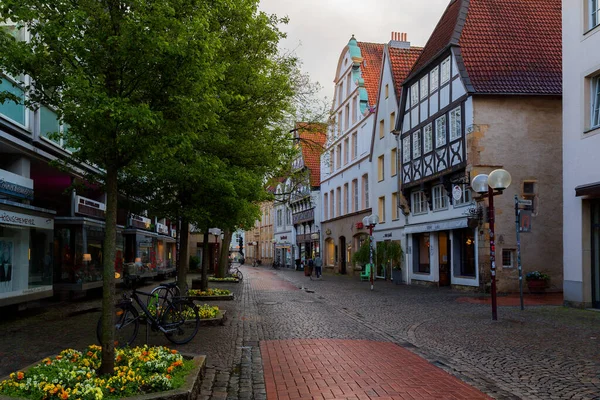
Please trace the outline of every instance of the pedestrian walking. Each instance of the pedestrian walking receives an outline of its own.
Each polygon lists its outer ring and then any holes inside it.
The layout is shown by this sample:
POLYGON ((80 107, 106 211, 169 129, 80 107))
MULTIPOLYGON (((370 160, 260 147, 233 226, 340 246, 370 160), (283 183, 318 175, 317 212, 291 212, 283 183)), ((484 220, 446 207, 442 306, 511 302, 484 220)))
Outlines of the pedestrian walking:
POLYGON ((307 266, 309 271, 308 274, 310 276, 312 276, 313 268, 314 266, 314 262, 312 258, 309 258, 307 261, 307 266))
POLYGON ((320 254, 317 254, 314 260, 315 273, 317 278, 320 278, 322 273, 322 260, 319 255, 320 254))

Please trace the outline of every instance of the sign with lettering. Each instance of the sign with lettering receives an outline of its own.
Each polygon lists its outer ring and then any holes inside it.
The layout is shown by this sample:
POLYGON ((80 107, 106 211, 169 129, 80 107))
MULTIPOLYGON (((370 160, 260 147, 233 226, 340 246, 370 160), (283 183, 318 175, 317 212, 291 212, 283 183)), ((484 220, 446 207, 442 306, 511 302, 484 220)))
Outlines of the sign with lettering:
POLYGON ((530 210, 520 210, 519 213, 519 231, 522 232, 531 232, 532 224, 532 214, 530 210))
POLYGON ((54 229, 54 218, 49 218, 43 217, 24 214, 7 211, 0 211, 0 224, 16 225, 20 226, 40 228, 45 229, 54 229))
POLYGON ((156 226, 156 232, 164 235, 169 235, 169 229, 165 224, 157 223, 156 226))
POLYGON ((86 215, 98 218, 105 218, 105 213, 106 207, 104 203, 100 202, 81 196, 76 196, 75 205, 75 213, 80 214, 86 215))
POLYGON ((392 233, 386 233, 382 236, 385 238, 390 238, 392 237, 392 233))
POLYGON ((133 227, 141 229, 150 229, 151 221, 149 218, 133 214, 131 214, 130 221, 130 225, 133 227))
POLYGON ((20 198, 32 200, 34 196, 33 184, 33 180, 10 172, 2 169, 0 169, 0 192, 8 195, 20 198))

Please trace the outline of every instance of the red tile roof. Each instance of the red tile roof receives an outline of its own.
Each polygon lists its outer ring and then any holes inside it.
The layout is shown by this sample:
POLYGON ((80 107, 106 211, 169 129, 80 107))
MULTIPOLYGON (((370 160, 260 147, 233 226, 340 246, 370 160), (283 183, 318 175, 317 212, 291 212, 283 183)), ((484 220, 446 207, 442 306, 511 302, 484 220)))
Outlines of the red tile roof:
POLYGON ((369 106, 374 106, 377 102, 377 96, 383 53, 384 44, 364 42, 356 42, 360 49, 363 60, 360 67, 361 69, 361 75, 364 81, 368 96, 368 102, 369 106))
POLYGON ((562 27, 561 0, 452 0, 443 15, 427 43, 411 74, 415 74, 444 51, 450 45, 458 45, 464 66, 463 77, 469 91, 475 93, 562 94, 562 27))
POLYGON ((316 187, 320 186, 320 157, 323 151, 326 140, 326 133, 327 126, 324 124, 315 124, 317 123, 307 124, 300 123, 296 125, 299 128, 298 133, 300 140, 299 144, 301 148, 303 158, 305 167, 309 169, 310 173, 310 183, 312 187, 316 187))
POLYGON ((403 81, 406 79, 414 64, 422 52, 423 48, 419 47, 402 48, 388 47, 393 80, 397 98, 399 99, 401 94, 403 81))

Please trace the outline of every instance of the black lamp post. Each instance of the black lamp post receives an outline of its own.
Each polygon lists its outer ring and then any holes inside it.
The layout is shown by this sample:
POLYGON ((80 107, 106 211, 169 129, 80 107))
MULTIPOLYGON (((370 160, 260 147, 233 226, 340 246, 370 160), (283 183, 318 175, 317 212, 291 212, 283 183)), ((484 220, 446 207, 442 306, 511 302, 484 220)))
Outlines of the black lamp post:
POLYGON ((379 217, 375 213, 371 215, 363 218, 363 225, 369 229, 369 256, 371 269, 370 270, 370 274, 371 290, 373 290, 374 282, 374 276, 373 251, 373 229, 375 225, 379 223, 379 217))
POLYGON ((478 175, 471 181, 471 186, 474 191, 482 195, 483 198, 487 197, 489 202, 489 218, 490 252, 491 276, 492 317, 492 320, 497 320, 497 304, 496 281, 495 246, 495 235, 494 230, 495 214, 493 197, 502 193, 511 183, 511 176, 509 172, 503 169, 498 169, 493 171, 489 175, 485 174, 478 175))

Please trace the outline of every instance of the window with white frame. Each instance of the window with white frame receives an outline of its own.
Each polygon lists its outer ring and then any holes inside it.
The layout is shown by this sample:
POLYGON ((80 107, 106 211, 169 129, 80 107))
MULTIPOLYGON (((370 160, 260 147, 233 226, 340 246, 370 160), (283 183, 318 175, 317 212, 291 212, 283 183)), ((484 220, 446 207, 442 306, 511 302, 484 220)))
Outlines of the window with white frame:
POLYGON ((344 165, 346 165, 349 161, 349 146, 350 148, 349 138, 346 138, 344 141, 344 165))
POLYGON ((436 138, 436 148, 443 147, 446 143, 446 116, 444 115, 435 120, 436 126, 436 130, 435 134, 436 138))
POLYGON ((412 199, 411 203, 412 209, 412 213, 415 214, 422 214, 427 212, 427 204, 425 194, 423 191, 416 191, 411 194, 412 199))
POLYGON ((384 223, 385 221, 385 196, 381 196, 383 197, 379 197, 378 202, 378 209, 379 223, 384 223))
POLYGON ((413 143, 413 159, 420 157, 421 153, 421 133, 420 129, 412 133, 413 140, 412 145, 413 143))
POLYGON ((411 90, 411 107, 413 107, 417 105, 419 100, 418 83, 416 83, 411 87, 410 92, 411 90))
POLYGON ((410 136, 406 136, 402 141, 403 161, 403 163, 408 163, 410 160, 410 151, 411 153, 410 144, 410 136))
POLYGON ((600 0, 588 0, 589 2, 589 16, 590 16, 588 29, 592 29, 597 26, 600 25, 600 0))
POLYGON ((362 178, 363 192, 363 203, 364 207, 362 208, 369 208, 369 187, 368 174, 364 174, 362 178))
POLYGON ((504 268, 513 268, 515 265, 515 259, 514 255, 515 251, 512 249, 503 249, 502 252, 502 264, 504 268))
POLYGON ((459 200, 453 198, 453 204, 456 206, 463 205, 471 202, 472 198, 471 190, 468 185, 459 185, 457 186, 461 187, 462 194, 459 200))
POLYGON ((443 185, 437 185, 432 188, 433 202, 433 210, 440 210, 447 209, 448 205, 448 200, 446 191, 443 185))
POLYGON ((395 148, 393 148, 390 153, 390 176, 393 176, 397 175, 397 149, 395 148))
POLYGON ((344 198, 343 205, 343 210, 344 214, 350 213, 349 212, 349 204, 348 206, 349 200, 349 187, 348 183, 345 183, 344 185, 343 194, 344 198))
POLYGON ((329 217, 329 213, 328 212, 329 210, 328 195, 329 194, 325 193, 323 199, 324 218, 326 221, 329 217))
POLYGON ((451 57, 448 57, 448 58, 441 62, 441 79, 440 84, 443 85, 449 81, 450 77, 450 69, 451 57))
POLYGON ((352 101, 352 123, 354 124, 357 120, 357 108, 358 98, 359 97, 355 96, 352 101))
POLYGON ((352 160, 356 159, 358 151, 358 147, 357 134, 355 131, 352 135, 352 160))
POLYGON ((591 80, 592 87, 591 94, 592 94, 591 103, 592 107, 591 112, 591 129, 600 127, 600 75, 591 80))
POLYGON ((439 79, 439 66, 436 66, 435 68, 431 70, 430 75, 430 93, 432 93, 438 89, 439 79))
POLYGON ((423 153, 425 154, 431 152, 433 148, 433 140, 432 125, 431 123, 426 126, 425 126, 423 130, 424 134, 424 144, 423 153))
POLYGON ((334 162, 335 158, 334 150, 331 150, 329 154, 330 154, 329 159, 329 165, 330 173, 333 173, 334 171, 334 162))
POLYGON ((338 216, 338 217, 342 215, 342 200, 341 189, 339 186, 336 190, 337 203, 336 206, 336 216, 338 216))
POLYGON ((330 214, 330 218, 334 218, 335 217, 334 198, 334 192, 332 189, 329 194, 329 202, 330 214))
POLYGON ((353 213, 354 212, 358 211, 359 201, 359 197, 358 180, 356 179, 352 181, 353 200, 352 209, 353 213))
POLYGON ((429 91, 428 86, 428 74, 420 79, 420 99, 423 100, 427 97, 429 91))
POLYGON ((336 167, 337 169, 341 168, 342 162, 341 164, 342 158, 342 143, 338 144, 336 151, 336 167))
POLYGON ((350 105, 348 102, 345 107, 345 116, 344 114, 345 120, 344 118, 345 124, 344 129, 345 131, 349 129, 350 123, 350 105))
POLYGON ((450 111, 450 141, 455 140, 461 137, 461 108, 460 106, 450 111))
POLYGON ((291 218, 292 220, 291 215, 291 210, 287 210, 286 215, 286 224, 287 226, 291 225, 291 218))

